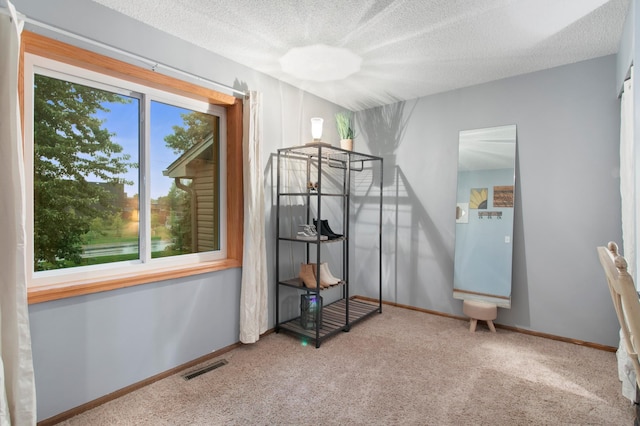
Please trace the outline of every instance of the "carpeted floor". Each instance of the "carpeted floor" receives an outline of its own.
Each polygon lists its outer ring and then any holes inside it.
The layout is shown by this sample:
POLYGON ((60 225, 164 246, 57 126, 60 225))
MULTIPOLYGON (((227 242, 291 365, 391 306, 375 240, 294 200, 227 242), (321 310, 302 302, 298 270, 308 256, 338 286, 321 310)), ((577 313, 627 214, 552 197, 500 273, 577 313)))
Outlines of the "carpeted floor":
POLYGON ((622 396, 618 379, 615 354, 580 346, 498 329, 497 333, 490 333, 484 323, 479 323, 476 333, 469 333, 467 322, 384 305, 383 312, 326 341, 317 349, 285 334, 270 334, 255 344, 240 347, 221 356, 228 364, 188 381, 177 374, 60 423, 69 425, 435 425, 632 425, 634 416, 632 403, 622 396))

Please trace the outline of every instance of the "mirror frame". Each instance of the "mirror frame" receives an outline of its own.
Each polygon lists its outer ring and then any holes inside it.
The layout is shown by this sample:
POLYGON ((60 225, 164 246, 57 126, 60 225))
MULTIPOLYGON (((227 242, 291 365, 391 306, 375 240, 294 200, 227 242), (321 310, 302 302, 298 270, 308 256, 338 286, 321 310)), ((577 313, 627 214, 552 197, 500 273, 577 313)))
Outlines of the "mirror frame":
POLYGON ((504 308, 510 308, 511 300, 513 245, 513 228, 515 204, 516 177, 517 133, 516 124, 480 129, 464 130, 459 133, 459 148, 456 202, 456 230, 455 237, 453 298, 464 300, 479 300, 491 303, 504 308), (502 258, 503 262, 495 261, 502 258), (499 285, 493 287, 494 282, 499 285))

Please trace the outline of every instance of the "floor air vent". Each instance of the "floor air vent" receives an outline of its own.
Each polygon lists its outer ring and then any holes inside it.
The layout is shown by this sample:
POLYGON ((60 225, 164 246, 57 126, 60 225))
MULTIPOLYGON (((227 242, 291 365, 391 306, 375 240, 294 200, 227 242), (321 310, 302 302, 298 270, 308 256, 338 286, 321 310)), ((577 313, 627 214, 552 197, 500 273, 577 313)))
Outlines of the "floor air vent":
POLYGON ((190 380, 201 375, 225 365, 229 362, 223 359, 211 364, 203 367, 197 370, 188 373, 182 376, 186 380, 190 380))

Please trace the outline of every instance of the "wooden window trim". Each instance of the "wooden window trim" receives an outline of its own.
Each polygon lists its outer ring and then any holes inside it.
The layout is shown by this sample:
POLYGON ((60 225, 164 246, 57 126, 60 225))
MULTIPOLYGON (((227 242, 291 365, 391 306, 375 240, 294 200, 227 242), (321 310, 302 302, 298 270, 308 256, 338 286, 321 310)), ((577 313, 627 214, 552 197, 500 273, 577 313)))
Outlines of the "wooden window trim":
POLYGON ((212 104, 224 106, 227 111, 227 165, 226 169, 227 255, 226 259, 180 266, 138 274, 116 275, 103 279, 92 281, 71 281, 67 283, 29 287, 27 291, 29 304, 33 304, 166 280, 185 277, 242 266, 243 234, 243 187, 242 154, 243 105, 241 99, 164 75, 30 32, 26 31, 22 33, 21 56, 18 87, 19 91, 21 115, 24 123, 24 53, 29 53, 122 79, 180 95, 200 99, 205 99, 212 104))

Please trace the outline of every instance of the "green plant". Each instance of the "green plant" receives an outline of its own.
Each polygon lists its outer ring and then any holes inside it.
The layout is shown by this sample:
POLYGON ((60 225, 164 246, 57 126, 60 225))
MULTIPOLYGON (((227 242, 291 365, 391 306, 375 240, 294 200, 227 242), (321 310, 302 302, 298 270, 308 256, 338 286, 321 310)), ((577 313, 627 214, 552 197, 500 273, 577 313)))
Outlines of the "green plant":
POLYGON ((337 130, 339 135, 341 139, 354 139, 355 135, 352 125, 352 119, 351 112, 340 112, 335 115, 337 130))

